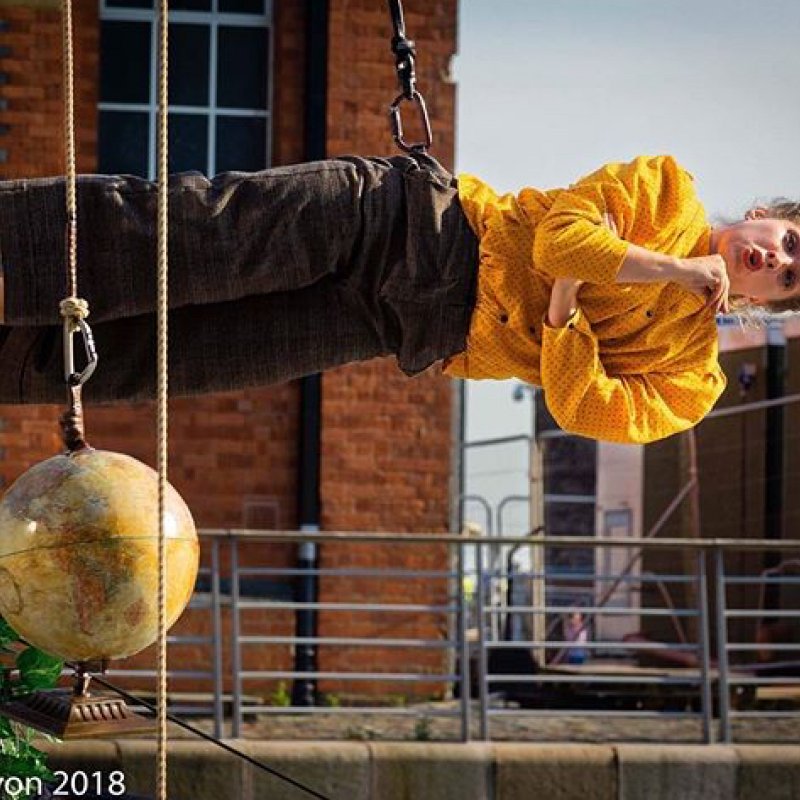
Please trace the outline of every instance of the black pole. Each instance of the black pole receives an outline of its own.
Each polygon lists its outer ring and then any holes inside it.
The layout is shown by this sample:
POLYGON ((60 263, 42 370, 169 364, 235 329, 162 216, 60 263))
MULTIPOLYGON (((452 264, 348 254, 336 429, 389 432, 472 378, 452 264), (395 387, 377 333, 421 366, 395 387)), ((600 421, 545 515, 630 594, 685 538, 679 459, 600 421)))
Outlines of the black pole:
MULTIPOLYGON (((320 457, 321 376, 317 374, 302 379, 300 390, 300 430, 298 468, 298 526, 300 530, 313 532, 320 530, 320 500, 319 495, 320 457)), ((316 603, 318 598, 318 544, 311 542, 305 542, 298 545, 297 568, 304 571, 297 579, 295 587, 295 601, 301 603, 316 603)), ((292 690, 292 704, 298 706, 315 706, 317 699, 317 683, 313 678, 302 677, 294 680, 292 690)), ((308 642, 295 645, 295 671, 312 674, 317 672, 317 655, 316 646, 308 642)), ((296 613, 296 635, 310 641, 317 636, 317 612, 311 608, 299 608, 296 613)))
MULTIPOLYGON (((306 73, 305 156, 308 161, 326 158, 326 122, 329 0, 306 0, 306 73)), ((320 527, 320 493, 321 375, 317 374, 300 379, 300 427, 298 469, 298 526, 301 531, 318 531, 320 527)), ((299 545, 297 567, 306 572, 297 579, 295 595, 297 602, 313 603, 318 601, 318 544, 309 542, 299 545)), ((292 704, 298 706, 314 706, 317 701, 317 683, 312 677, 294 679, 292 690, 292 704)), ((295 647, 295 671, 312 674, 317 672, 317 650, 313 644, 302 643, 295 647)), ((317 636, 317 612, 313 609, 301 608, 296 613, 296 635, 310 640, 317 636)))
MULTIPOLYGON (((778 540, 783 538, 784 504, 784 406, 779 405, 766 409, 766 432, 764 534, 765 539, 778 540)), ((766 395, 768 400, 782 398, 785 394, 786 370, 786 339, 782 322, 777 321, 768 323, 767 340, 766 395)), ((765 608, 777 608, 779 604, 779 588, 777 584, 765 584, 765 608)), ((774 567, 782 560, 778 551, 766 551, 764 557, 764 568, 774 567)))

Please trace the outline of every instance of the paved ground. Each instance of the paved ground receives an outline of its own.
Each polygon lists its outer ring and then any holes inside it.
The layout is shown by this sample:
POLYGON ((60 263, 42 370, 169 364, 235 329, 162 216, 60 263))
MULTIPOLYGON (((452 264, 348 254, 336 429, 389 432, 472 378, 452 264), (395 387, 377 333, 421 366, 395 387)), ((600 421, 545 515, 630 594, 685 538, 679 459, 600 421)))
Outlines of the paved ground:
MULTIPOLYGON (((442 717, 443 713, 458 712, 458 702, 420 704, 409 707, 404 715, 385 713, 317 713, 313 715, 293 713, 270 714, 246 719, 242 732, 244 738, 282 740, 295 740, 460 741, 461 723, 459 717, 442 717)), ((502 715, 501 709, 496 709, 499 713, 490 719, 490 736, 495 741, 651 742, 702 743, 702 724, 698 718, 659 717, 617 718, 604 714, 582 715, 578 711, 574 715, 560 714, 556 716, 502 715)), ((800 710, 793 717, 773 718, 749 718, 734 721, 734 741, 739 743, 754 742, 797 743, 800 739, 800 710)), ((476 705, 472 706, 471 738, 480 739, 476 705)), ((201 721, 198 725, 210 733, 210 721, 201 721)))

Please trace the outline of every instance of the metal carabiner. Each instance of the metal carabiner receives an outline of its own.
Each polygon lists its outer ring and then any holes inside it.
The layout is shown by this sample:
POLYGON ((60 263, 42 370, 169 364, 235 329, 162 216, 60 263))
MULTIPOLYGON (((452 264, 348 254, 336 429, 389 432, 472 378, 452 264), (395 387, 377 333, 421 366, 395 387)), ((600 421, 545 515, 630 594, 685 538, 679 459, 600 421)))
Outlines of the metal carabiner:
POLYGON ((63 345, 64 365, 64 374, 65 382, 70 386, 81 386, 91 377, 98 363, 98 357, 91 328, 85 320, 73 317, 64 319, 63 345), (83 370, 79 373, 75 371, 73 335, 81 332, 87 363, 83 370))
POLYGON ((389 109, 393 139, 399 148, 408 153, 421 152, 425 153, 432 144, 432 130, 426 105, 421 94, 414 90, 409 98, 403 92, 395 98, 389 109), (408 144, 404 139, 400 106, 405 101, 412 103, 417 106, 421 123, 425 138, 423 142, 408 144))

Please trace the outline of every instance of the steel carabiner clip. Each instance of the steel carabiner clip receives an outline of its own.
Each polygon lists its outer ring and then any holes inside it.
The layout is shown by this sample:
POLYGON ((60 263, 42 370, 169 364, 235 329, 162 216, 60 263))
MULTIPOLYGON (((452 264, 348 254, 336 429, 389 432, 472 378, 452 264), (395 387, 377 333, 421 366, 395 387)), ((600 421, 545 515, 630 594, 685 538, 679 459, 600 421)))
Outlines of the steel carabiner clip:
POLYGON ((83 319, 71 317, 64 320, 63 346, 64 364, 64 374, 65 382, 70 386, 81 386, 91 377, 98 363, 98 357, 92 332, 90 326, 83 319), (76 333, 80 333, 82 337, 87 363, 81 372, 76 372, 74 354, 73 337, 76 333))
POLYGON ((426 152, 432 146, 432 130, 426 104, 421 94, 414 89, 410 96, 402 93, 397 96, 389 108, 392 132, 394 141, 399 148, 407 153, 426 152), (412 103, 417 106, 422 129, 424 136, 424 141, 410 144, 404 140, 401 111, 401 104, 405 101, 412 103))

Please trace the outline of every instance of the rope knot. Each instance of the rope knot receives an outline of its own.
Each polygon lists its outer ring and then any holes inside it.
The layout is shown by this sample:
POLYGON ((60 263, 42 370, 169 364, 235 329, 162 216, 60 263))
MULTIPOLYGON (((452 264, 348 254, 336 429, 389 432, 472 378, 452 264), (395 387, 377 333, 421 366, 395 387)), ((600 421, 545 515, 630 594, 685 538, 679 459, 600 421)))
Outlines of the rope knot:
POLYGON ((84 299, 73 296, 62 299, 59 305, 60 314, 66 321, 71 321, 73 326, 77 328, 77 322, 84 320, 89 316, 89 309, 88 302, 84 299))

